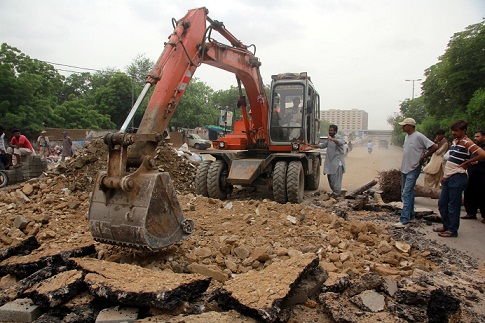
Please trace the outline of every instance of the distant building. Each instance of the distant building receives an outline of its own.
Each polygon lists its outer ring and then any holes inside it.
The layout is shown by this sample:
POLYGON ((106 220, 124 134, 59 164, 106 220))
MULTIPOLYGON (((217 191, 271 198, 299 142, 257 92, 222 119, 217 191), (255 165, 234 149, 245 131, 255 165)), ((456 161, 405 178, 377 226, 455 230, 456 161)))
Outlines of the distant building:
POLYGON ((321 119, 336 125, 339 127, 339 131, 341 130, 345 133, 356 132, 365 133, 368 129, 368 113, 365 111, 357 109, 346 110, 334 109, 327 110, 321 110, 321 119))

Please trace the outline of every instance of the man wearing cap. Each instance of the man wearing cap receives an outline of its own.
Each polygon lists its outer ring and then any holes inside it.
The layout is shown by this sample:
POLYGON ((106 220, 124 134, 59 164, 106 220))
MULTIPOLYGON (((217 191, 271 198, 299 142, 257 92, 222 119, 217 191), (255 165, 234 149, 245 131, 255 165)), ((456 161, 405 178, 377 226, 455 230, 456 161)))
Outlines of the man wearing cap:
POLYGON ((62 150, 61 161, 64 161, 66 157, 71 157, 72 155, 72 141, 70 137, 69 138, 68 133, 69 132, 65 131, 62 133, 64 137, 63 142, 63 146, 62 150))
POLYGON ((39 154, 41 158, 47 158, 50 154, 49 139, 46 135, 46 130, 42 131, 40 136, 37 139, 37 145, 39 150, 39 154))
POLYGON ((421 172, 423 162, 438 149, 438 145, 436 144, 421 133, 415 130, 416 121, 412 118, 407 118, 399 123, 406 134, 403 147, 403 157, 401 167, 401 198, 403 203, 403 207, 401 212, 400 221, 394 224, 393 227, 398 228, 403 228, 407 226, 410 221, 414 219, 414 203, 415 199, 414 192, 414 188, 417 180, 421 172))

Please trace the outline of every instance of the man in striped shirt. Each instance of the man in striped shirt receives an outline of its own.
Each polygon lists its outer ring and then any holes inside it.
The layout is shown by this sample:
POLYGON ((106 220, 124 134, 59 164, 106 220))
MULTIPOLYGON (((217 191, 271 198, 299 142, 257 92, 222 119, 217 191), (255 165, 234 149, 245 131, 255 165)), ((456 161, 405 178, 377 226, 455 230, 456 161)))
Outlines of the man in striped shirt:
POLYGON ((450 127, 454 138, 449 153, 449 157, 445 165, 444 174, 443 178, 441 182, 442 188, 438 204, 439 211, 443 222, 443 226, 432 229, 442 237, 457 237, 460 223, 460 214, 462 202, 462 194, 467 186, 468 180, 466 172, 466 168, 472 163, 479 160, 485 159, 485 152, 470 139, 466 135, 468 122, 461 120, 456 120, 450 127), (471 159, 472 153, 477 155, 471 159))

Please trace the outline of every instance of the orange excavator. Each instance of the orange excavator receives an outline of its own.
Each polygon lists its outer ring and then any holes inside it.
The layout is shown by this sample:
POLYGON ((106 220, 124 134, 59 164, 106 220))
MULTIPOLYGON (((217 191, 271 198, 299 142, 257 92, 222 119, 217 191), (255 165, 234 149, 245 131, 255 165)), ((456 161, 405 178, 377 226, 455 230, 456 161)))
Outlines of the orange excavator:
POLYGON ((195 180, 196 194, 224 200, 236 185, 253 187, 266 184, 273 192, 275 201, 282 203, 301 203, 305 189, 317 190, 320 179, 321 154, 310 146, 319 142, 319 96, 307 73, 285 73, 271 76, 271 102, 268 101, 260 71, 261 63, 250 49, 255 49, 254 45, 247 46, 232 35, 221 22, 210 19, 206 8, 191 9, 181 20, 172 20, 174 31, 169 37, 162 53, 149 75, 144 88, 119 132, 106 135, 104 140, 108 147, 108 169, 99 173, 91 199, 89 214, 89 226, 94 239, 100 242, 142 249, 157 250, 170 245, 190 235, 194 228, 192 221, 184 218, 169 174, 155 169, 152 155, 163 136, 163 130, 168 124, 196 69, 203 63, 222 69, 235 74, 240 94, 237 104, 243 118, 235 122, 233 132, 213 142, 214 150, 209 150, 214 160, 203 161, 198 168, 195 180), (152 85, 154 90, 136 134, 126 132, 127 127, 152 85), (224 44, 215 40, 212 31, 218 32, 230 44, 224 44))

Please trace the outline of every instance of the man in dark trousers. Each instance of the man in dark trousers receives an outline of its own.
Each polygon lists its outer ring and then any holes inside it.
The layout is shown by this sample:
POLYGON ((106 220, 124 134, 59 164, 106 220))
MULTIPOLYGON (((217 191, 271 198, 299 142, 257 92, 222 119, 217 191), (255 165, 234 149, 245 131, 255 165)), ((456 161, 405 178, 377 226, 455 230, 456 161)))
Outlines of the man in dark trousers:
POLYGON ((468 184, 468 178, 466 170, 471 164, 477 161, 485 159, 485 151, 468 138, 466 134, 468 122, 461 120, 457 120, 450 127, 454 138, 449 152, 449 156, 446 162, 443 178, 441 182, 442 188, 438 202, 438 207, 442 220, 443 226, 434 228, 433 231, 437 232, 440 237, 457 237, 460 224, 460 216, 462 201, 462 195, 468 184))
MULTIPOLYGON (((479 208, 482 218, 482 223, 485 223, 485 160, 480 160, 470 164, 467 169, 468 177, 468 185, 464 193, 464 204, 467 215, 461 217, 461 219, 477 219, 477 213, 479 208)), ((474 138, 476 143, 481 149, 485 150, 485 130, 480 130, 475 133, 474 138)), ((472 158, 476 156, 476 154, 472 154, 472 158)))

